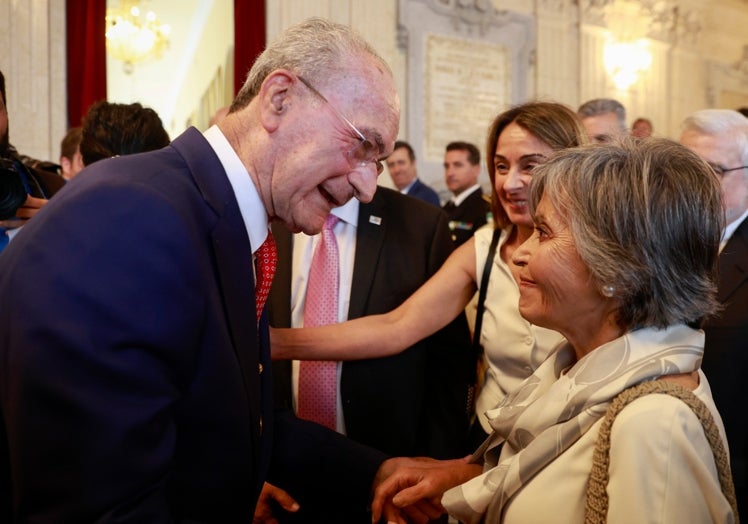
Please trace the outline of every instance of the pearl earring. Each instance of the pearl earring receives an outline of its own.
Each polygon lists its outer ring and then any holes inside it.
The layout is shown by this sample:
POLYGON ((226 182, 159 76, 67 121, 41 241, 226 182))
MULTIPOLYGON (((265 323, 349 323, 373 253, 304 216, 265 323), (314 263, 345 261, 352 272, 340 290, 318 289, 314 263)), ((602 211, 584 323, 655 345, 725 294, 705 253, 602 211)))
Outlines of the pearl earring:
POLYGON ((607 284, 602 286, 601 292, 604 297, 610 298, 614 296, 616 291, 615 285, 607 284))

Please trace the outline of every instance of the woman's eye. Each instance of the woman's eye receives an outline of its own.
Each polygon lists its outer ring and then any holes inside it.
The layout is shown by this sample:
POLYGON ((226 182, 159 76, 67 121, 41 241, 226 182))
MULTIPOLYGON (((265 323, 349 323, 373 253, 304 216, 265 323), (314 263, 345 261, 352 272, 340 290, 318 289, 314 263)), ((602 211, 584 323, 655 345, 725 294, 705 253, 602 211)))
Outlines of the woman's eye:
POLYGON ((548 234, 546 230, 541 226, 536 226, 535 228, 535 232, 536 232, 540 240, 545 240, 548 236, 548 234))
POLYGON ((499 174, 504 174, 508 173, 509 169, 508 165, 504 163, 497 163, 495 167, 496 172, 499 174))
POLYGON ((531 174, 535 167, 536 167, 540 164, 534 163, 530 164, 528 164, 524 166, 523 165, 522 172, 526 174, 531 174))

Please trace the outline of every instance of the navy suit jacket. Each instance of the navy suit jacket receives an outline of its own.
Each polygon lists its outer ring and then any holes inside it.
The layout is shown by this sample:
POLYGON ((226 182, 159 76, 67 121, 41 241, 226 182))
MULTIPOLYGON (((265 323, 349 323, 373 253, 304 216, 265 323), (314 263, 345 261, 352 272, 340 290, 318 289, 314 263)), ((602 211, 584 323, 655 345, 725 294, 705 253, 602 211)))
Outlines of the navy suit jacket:
MULTIPOLYGON (((347 435, 355 440, 396 456, 430 456, 440 458, 457 458, 467 453, 467 423, 466 404, 471 365, 470 337, 465 316, 461 315, 444 328, 397 355, 384 358, 343 362, 340 389, 347 435)), ((437 208, 410 198, 388 188, 379 187, 371 203, 360 204, 348 319, 388 312, 402 303, 440 268, 452 250, 445 214, 437 208)), ((281 259, 269 300, 271 325, 289 328, 291 320, 290 302, 291 290, 291 233, 286 230, 275 234, 281 259)), ((276 398, 287 407, 292 407, 290 362, 275 362, 276 398)))
POLYGON ((267 321, 256 322, 251 248, 233 191, 215 153, 198 130, 190 129, 163 150, 96 162, 68 184, 24 228, 0 257, 0 410, 0 521, 77 522, 250 522, 257 497, 269 466, 279 478, 305 475, 307 467, 326 466, 315 473, 321 482, 335 487, 336 496, 358 497, 365 505, 373 474, 384 456, 286 414, 274 421, 267 321))
POLYGON ((745 415, 745 389, 744 378, 748 372, 748 220, 744 220, 727 243, 719 257, 718 267, 719 271, 718 298, 724 308, 722 312, 705 323, 705 347, 702 368, 708 378, 715 402, 724 423, 729 447, 734 484, 740 513, 748 512, 748 466, 746 462, 748 455, 748 419, 745 415))
POLYGON ((439 197, 435 190, 420 181, 420 179, 416 178, 415 183, 408 189, 407 195, 414 197, 429 203, 440 208, 440 202, 439 197))

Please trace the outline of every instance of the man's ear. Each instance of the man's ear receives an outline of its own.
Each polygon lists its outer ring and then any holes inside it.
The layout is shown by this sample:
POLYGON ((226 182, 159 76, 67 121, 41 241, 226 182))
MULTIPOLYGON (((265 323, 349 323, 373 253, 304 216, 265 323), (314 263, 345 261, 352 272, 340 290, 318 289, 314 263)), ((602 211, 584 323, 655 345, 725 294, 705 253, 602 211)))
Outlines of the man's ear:
POLYGON ((258 95, 260 102, 260 114, 262 125, 268 132, 272 132, 278 127, 284 114, 288 109, 291 102, 290 89, 295 81, 294 75, 290 72, 284 69, 280 69, 272 72, 263 82, 258 95))
POLYGON ((63 156, 60 157, 60 162, 61 170, 63 173, 69 171, 71 168, 71 161, 67 157, 63 156))

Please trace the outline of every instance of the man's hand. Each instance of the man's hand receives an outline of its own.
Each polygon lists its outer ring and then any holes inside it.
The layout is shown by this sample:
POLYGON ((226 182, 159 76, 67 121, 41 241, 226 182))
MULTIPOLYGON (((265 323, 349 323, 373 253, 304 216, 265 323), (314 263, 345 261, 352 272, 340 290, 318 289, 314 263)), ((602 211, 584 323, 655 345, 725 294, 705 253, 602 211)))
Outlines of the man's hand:
POLYGON ((279 524, 274 514, 274 508, 278 506, 288 512, 296 512, 299 508, 299 504, 285 491, 277 487, 265 482, 256 506, 253 519, 253 524, 279 524))
POLYGON ((383 516, 389 523, 406 524, 412 521, 420 524, 439 517, 445 511, 440 502, 442 494, 447 490, 460 484, 482 473, 482 467, 477 464, 469 464, 467 457, 463 459, 445 460, 440 461, 424 458, 396 458, 386 460, 380 467, 375 478, 374 495, 372 506, 372 522, 377 523, 383 516))

